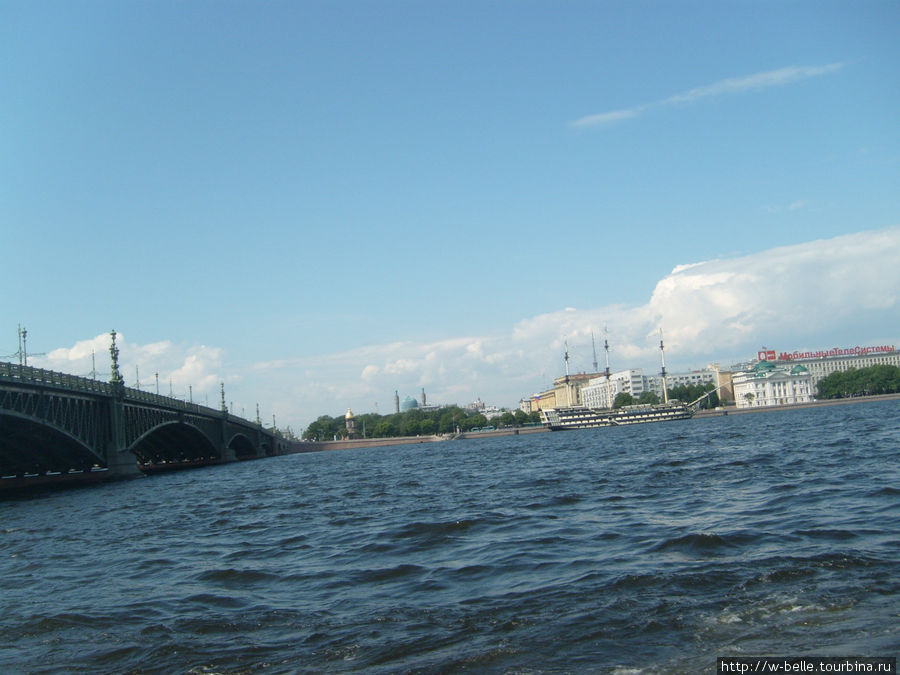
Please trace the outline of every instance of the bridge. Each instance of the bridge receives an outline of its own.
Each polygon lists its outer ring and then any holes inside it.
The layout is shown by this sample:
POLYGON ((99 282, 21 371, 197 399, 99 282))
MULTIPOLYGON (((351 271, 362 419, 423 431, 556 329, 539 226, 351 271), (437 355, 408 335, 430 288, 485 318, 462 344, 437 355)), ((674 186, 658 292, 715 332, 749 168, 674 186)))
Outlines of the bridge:
POLYGON ((113 337, 113 377, 107 382, 10 363, 0 363, 0 490, 36 484, 85 481, 127 477, 152 472, 266 457, 296 451, 290 441, 279 436, 275 430, 230 414, 223 404, 219 410, 125 386, 119 374, 113 337))

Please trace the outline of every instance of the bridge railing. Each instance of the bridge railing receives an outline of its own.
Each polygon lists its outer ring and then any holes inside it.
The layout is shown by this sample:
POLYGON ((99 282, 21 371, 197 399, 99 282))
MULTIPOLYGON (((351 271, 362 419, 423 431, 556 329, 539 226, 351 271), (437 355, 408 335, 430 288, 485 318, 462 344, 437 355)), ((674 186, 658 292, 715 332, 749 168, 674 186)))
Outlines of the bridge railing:
MULTIPOLYGON (((208 417, 219 417, 223 414, 222 410, 199 404, 134 388, 124 387, 125 399, 131 402, 138 402, 172 409, 176 409, 208 417)), ((228 417, 232 422, 244 424, 248 426, 256 426, 256 423, 228 412, 228 417)))
MULTIPOLYGON (((109 383, 79 376, 38 368, 5 362, 0 362, 0 381, 28 383, 81 392, 92 393, 110 396, 114 395, 114 387, 109 383)), ((223 411, 201 405, 133 388, 127 387, 123 390, 127 400, 152 404, 162 407, 178 409, 210 417, 220 416, 223 411)), ((228 414, 233 421, 255 426, 256 424, 239 416, 228 414)))
POLYGON ((85 392, 111 395, 113 391, 109 383, 55 371, 9 363, 0 363, 0 380, 11 382, 23 382, 56 387, 85 392))
POLYGON ((127 400, 141 402, 171 408, 175 408, 212 417, 220 415, 222 411, 202 405, 134 388, 126 387, 124 391, 127 400))

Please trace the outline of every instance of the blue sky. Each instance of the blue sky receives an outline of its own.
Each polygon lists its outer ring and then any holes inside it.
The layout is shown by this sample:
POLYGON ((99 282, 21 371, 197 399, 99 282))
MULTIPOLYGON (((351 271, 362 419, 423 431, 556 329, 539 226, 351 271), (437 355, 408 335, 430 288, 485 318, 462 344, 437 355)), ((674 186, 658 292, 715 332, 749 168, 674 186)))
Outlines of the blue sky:
POLYGON ((654 328, 664 325, 671 365, 686 368, 750 357, 763 344, 786 349, 899 343, 900 177, 900 5, 894 2, 39 2, 0 2, 0 288, 3 292, 0 356, 16 351, 16 325, 27 326, 34 364, 84 374, 112 328, 120 331, 126 380, 138 364, 144 385, 156 372, 182 396, 188 387, 215 402, 220 380, 241 412, 255 406, 298 429, 322 413, 390 411, 394 389, 448 403, 475 400, 510 406, 562 373, 562 343, 569 341, 576 369, 590 368, 590 333, 609 329, 614 367, 656 369, 654 328))

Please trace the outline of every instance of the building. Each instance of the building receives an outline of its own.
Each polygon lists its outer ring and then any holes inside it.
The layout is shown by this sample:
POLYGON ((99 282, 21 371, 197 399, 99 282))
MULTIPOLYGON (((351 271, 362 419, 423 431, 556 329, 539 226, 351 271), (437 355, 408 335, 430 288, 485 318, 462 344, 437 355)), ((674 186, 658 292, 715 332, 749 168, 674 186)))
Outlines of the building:
POLYGON ((637 398, 644 392, 644 377, 641 369, 632 369, 611 374, 608 383, 605 375, 594 377, 589 381, 588 385, 582 388, 581 395, 584 407, 599 409, 611 408, 616 396, 620 393, 627 393, 637 398))
POLYGON ((733 374, 733 383, 736 408, 761 407, 805 403, 811 401, 813 389, 812 379, 809 371, 804 365, 777 365, 772 361, 764 360, 756 363, 751 369, 733 374))
POLYGON ((352 439, 355 438, 355 417, 350 408, 349 407, 345 416, 345 425, 348 439, 352 439))
POLYGON ((877 365, 891 365, 900 368, 900 353, 892 344, 891 346, 857 347, 847 349, 835 348, 813 352, 809 351, 780 352, 776 358, 776 351, 764 349, 758 353, 759 361, 795 364, 804 366, 810 374, 814 390, 819 381, 833 372, 845 372, 852 369, 860 369, 877 365))
POLYGON ((414 398, 410 396, 406 396, 399 404, 399 412, 407 412, 414 409, 418 409, 419 405, 418 401, 414 398))
POLYGON ((529 401, 530 412, 537 412, 543 409, 547 409, 556 407, 556 389, 549 389, 532 395, 529 401))
MULTIPOLYGON (((718 382, 717 369, 713 367, 708 367, 702 370, 697 370, 681 373, 667 373, 666 378, 666 387, 671 390, 676 387, 702 385, 710 383, 719 386, 718 382)), ((662 377, 651 377, 651 382, 648 388, 656 393, 662 398, 662 377)))
MULTIPOLYGON (((606 375, 592 378, 588 385, 582 388, 581 393, 584 406, 592 408, 610 408, 612 402, 619 393, 629 393, 636 401, 644 392, 653 392, 661 402, 665 398, 663 392, 663 380, 661 376, 644 376, 642 369, 632 369, 610 374, 609 397, 607 395, 606 375)), ((684 373, 666 374, 666 386, 669 390, 681 386, 702 385, 711 383, 718 387, 722 384, 722 374, 715 367, 709 367, 703 370, 697 370, 684 373)))
POLYGON ((559 407, 578 406, 582 405, 582 390, 591 380, 600 376, 598 373, 581 373, 573 375, 567 375, 555 379, 553 388, 539 393, 533 394, 530 400, 532 412, 544 409, 559 407))

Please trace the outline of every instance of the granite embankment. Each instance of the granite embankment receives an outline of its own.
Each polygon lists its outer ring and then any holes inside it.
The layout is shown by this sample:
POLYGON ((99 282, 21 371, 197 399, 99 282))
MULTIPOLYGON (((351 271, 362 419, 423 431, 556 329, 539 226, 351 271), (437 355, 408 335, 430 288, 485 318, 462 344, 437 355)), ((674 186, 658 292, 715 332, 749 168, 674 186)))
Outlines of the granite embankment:
POLYGON ((371 438, 359 439, 346 439, 331 441, 306 441, 294 443, 292 448, 293 452, 312 452, 334 450, 342 450, 369 447, 393 445, 407 445, 478 438, 520 435, 535 433, 544 433, 549 431, 542 427, 520 427, 518 428, 505 428, 492 430, 463 432, 456 434, 442 434, 408 437, 371 438))

